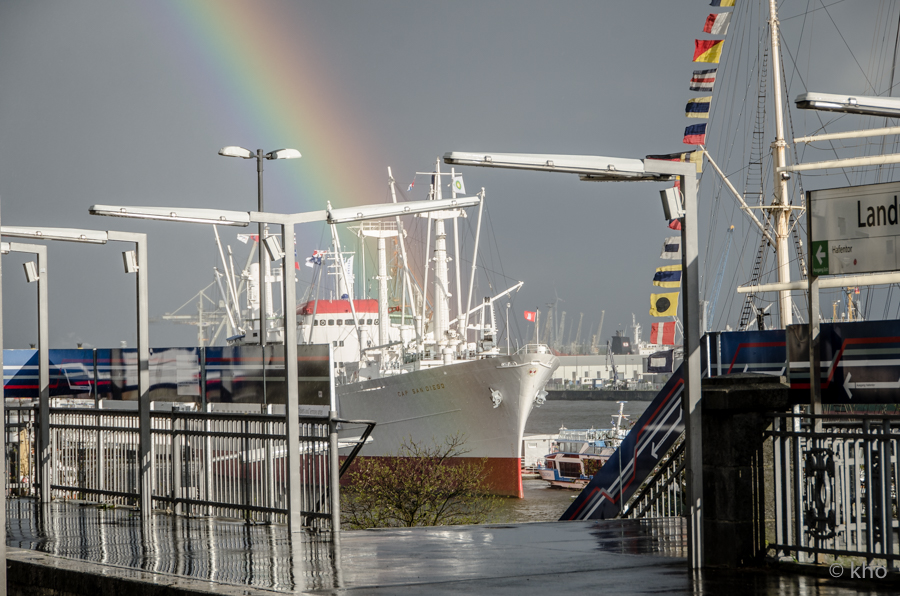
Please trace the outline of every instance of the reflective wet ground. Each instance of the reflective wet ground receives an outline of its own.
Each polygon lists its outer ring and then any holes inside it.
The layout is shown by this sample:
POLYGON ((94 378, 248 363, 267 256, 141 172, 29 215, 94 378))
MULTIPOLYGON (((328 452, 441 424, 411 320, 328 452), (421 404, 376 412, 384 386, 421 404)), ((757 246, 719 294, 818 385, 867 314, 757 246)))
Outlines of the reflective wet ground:
MULTIPOLYGON (((250 525, 219 520, 183 519, 157 513, 148 529, 142 529, 139 517, 128 510, 95 508, 55 502, 51 505, 44 524, 30 501, 9 501, 8 512, 8 546, 79 560, 86 571, 107 576, 122 568, 139 569, 157 574, 148 581, 164 584, 169 574, 222 583, 224 587, 243 586, 243 593, 254 593, 254 589, 284 592, 386 594, 508 594, 513 595, 566 593, 639 594, 838 595, 863 593, 896 594, 896 585, 877 579, 843 581, 770 571, 709 571, 695 578, 685 566, 685 528, 682 519, 523 523, 343 532, 337 544, 326 535, 305 535, 291 543, 283 526, 250 525)), ((20 557, 24 551, 10 550, 10 558, 20 557)))

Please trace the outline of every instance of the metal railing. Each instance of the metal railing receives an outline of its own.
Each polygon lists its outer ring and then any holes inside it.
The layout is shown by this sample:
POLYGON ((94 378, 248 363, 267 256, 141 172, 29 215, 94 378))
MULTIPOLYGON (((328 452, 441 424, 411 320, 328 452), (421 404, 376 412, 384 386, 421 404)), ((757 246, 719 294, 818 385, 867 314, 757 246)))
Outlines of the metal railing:
MULTIPOLYGON (((285 523, 289 512, 286 427, 285 416, 271 412, 264 414, 179 411, 152 411, 151 426, 153 474, 151 490, 153 507, 188 516, 208 516, 243 519, 247 521, 285 523)), ((138 411, 83 408, 50 408, 50 486, 52 498, 95 502, 104 505, 140 506, 139 433, 138 411)), ((326 530, 333 516, 330 474, 342 474, 359 449, 354 449, 341 469, 331 470, 331 426, 336 422, 350 422, 323 418, 300 418, 300 457, 292 472, 300 475, 300 507, 305 526, 326 530)), ((7 465, 11 472, 7 492, 19 496, 38 496, 40 483, 34 438, 40 434, 36 406, 6 407, 7 465)), ((375 423, 367 423, 364 442, 375 423)))
POLYGON ((685 461, 685 447, 682 439, 662 458, 659 464, 640 488, 625 506, 621 517, 634 519, 647 518, 679 517, 684 515, 686 498, 684 473, 685 461))
POLYGON ((869 565, 875 560, 883 560, 889 568, 896 570, 900 564, 900 544, 897 539, 898 523, 897 489, 900 484, 900 467, 898 463, 898 442, 900 438, 900 417, 883 415, 843 416, 773 413, 773 426, 765 435, 772 437, 774 454, 776 543, 768 546, 781 556, 793 556, 799 561, 816 561, 819 554, 865 558, 869 565))

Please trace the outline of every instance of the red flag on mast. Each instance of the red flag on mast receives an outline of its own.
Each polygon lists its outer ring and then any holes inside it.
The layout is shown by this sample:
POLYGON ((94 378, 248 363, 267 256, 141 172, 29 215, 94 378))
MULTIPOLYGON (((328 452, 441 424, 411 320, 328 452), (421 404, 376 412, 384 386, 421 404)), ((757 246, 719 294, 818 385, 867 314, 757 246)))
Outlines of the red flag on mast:
POLYGON ((535 322, 536 320, 536 312, 530 311, 524 311, 524 316, 527 321, 531 322, 535 322))

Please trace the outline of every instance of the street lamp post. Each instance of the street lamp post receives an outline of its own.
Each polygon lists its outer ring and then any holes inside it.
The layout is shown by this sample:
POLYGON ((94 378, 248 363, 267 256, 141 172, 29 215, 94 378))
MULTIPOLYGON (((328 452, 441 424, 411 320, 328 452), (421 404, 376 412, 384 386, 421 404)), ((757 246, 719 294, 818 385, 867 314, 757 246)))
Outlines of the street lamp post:
MULTIPOLYGON (((288 502, 288 523, 291 534, 302 532, 300 474, 294 473, 299 461, 299 402, 297 352, 297 324, 294 252, 294 225, 302 223, 325 221, 331 224, 346 223, 452 208, 468 207, 479 203, 480 199, 473 197, 435 201, 421 201, 396 204, 392 203, 294 214, 278 214, 259 212, 240 212, 205 209, 154 207, 131 207, 95 205, 90 208, 90 214, 111 216, 236 226, 247 226, 251 223, 271 223, 281 225, 285 249, 282 254, 284 273, 283 293, 284 309, 284 348, 286 391, 285 415, 286 419, 288 502)), ((332 469, 330 476, 332 495, 339 491, 337 469, 332 469)), ((333 530, 339 531, 339 511, 333 510, 333 530)), ((332 432, 331 448, 333 453, 337 448, 336 433, 332 432)), ((338 413, 332 411, 329 416, 334 419, 338 413)))
POLYGON ((689 506, 688 557, 691 568, 698 569, 703 566, 703 524, 702 491, 703 483, 701 417, 700 401, 701 397, 700 311, 698 242, 697 180, 694 165, 677 162, 631 159, 612 157, 568 155, 451 152, 444 155, 444 162, 450 164, 569 173, 577 174, 582 181, 668 181, 674 176, 681 176, 684 201, 684 218, 682 228, 682 264, 684 272, 683 286, 685 297, 683 309, 685 336, 684 396, 682 402, 685 417, 686 469, 687 495, 689 506))
MULTIPOLYGON (((41 240, 76 242, 95 244, 105 244, 110 241, 134 243, 135 247, 134 264, 130 254, 126 252, 126 271, 137 273, 136 289, 137 311, 137 353, 138 387, 140 487, 140 505, 142 521, 149 521, 152 513, 152 493, 154 464, 151 457, 151 442, 149 384, 149 320, 148 297, 147 234, 110 231, 102 231, 65 228, 41 228, 10 226, 1 226, 0 232, 3 236, 41 240)), ((49 423, 49 408, 42 408, 42 416, 46 415, 49 423)))
POLYGON ((47 251, 46 246, 13 242, 9 243, 3 242, 2 253, 27 253, 36 255, 37 261, 36 279, 31 279, 31 274, 27 274, 29 282, 33 281, 37 282, 38 298, 38 361, 39 383, 39 416, 40 432, 38 437, 37 460, 40 486, 39 501, 42 505, 50 503, 51 499, 50 491, 52 454, 50 450, 49 409, 49 351, 48 328, 48 292, 47 251))
MULTIPOLYGON (((258 213, 264 213, 263 184, 263 159, 285 159, 301 158, 300 152, 289 148, 272 151, 264 154, 262 149, 257 149, 256 154, 245 148, 234 146, 226 146, 219 151, 220 156, 237 157, 245 159, 256 159, 257 163, 258 191, 258 213)), ((265 252, 264 241, 268 234, 267 222, 259 222, 258 232, 259 240, 257 244, 259 269, 259 337, 260 345, 264 347, 267 342, 267 306, 266 280, 268 276, 269 260, 265 259, 265 252)), ((285 251, 293 247, 284 242, 285 251)))

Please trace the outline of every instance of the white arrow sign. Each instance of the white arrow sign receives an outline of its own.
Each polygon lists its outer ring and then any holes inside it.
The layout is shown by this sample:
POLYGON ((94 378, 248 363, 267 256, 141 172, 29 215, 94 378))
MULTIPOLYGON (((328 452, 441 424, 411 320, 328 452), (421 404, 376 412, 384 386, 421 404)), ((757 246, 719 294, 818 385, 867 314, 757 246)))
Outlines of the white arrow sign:
POLYGON ((823 250, 821 245, 820 244, 817 251, 814 256, 815 256, 818 261, 818 265, 822 265, 823 260, 826 256, 826 254, 823 250))
POLYGON ((861 382, 851 383, 850 380, 851 374, 848 374, 844 382, 844 387, 849 397, 853 397, 850 391, 850 387, 855 390, 864 389, 896 389, 900 388, 900 379, 895 382, 861 382))
POLYGON ((679 407, 678 414, 678 418, 669 426, 668 430, 663 437, 659 443, 653 442, 651 446, 651 455, 654 459, 658 459, 659 456, 658 451, 658 447, 662 445, 675 428, 681 423, 683 414, 683 410, 679 407))

